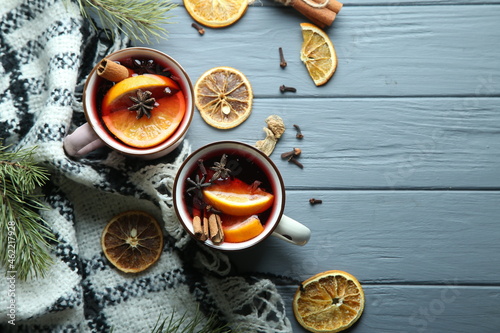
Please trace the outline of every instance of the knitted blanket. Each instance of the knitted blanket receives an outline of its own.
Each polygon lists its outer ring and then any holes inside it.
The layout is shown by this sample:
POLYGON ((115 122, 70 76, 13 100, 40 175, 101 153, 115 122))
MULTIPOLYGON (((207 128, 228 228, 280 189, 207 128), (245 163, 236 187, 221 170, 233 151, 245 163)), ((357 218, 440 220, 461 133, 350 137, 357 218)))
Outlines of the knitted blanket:
POLYGON ((118 38, 112 41, 103 32, 95 32, 81 16, 77 3, 61 0, 3 0, 0 9, 0 140, 14 149, 37 146, 35 159, 50 171, 51 179, 42 190, 48 209, 41 214, 58 239, 51 250, 54 262, 45 277, 15 282, 15 303, 14 320, 8 308, 13 297, 7 295, 9 288, 5 267, 0 268, 0 331, 53 332, 143 332, 151 332, 158 319, 173 316, 174 320, 193 317, 197 313, 206 318, 210 312, 240 332, 291 332, 283 302, 271 280, 248 276, 235 276, 230 262, 224 254, 207 248, 194 241, 180 228, 172 207, 171 189, 177 168, 191 150, 187 141, 166 157, 153 161, 144 161, 123 156, 105 147, 80 160, 72 160, 65 155, 62 145, 63 137, 85 121, 81 105, 81 94, 86 75, 101 58, 112 51, 126 47, 127 40, 118 38), (113 267, 104 256, 100 244, 101 231, 112 216, 130 209, 144 210, 156 216, 165 226, 165 248, 158 262, 147 270, 137 274, 124 274, 113 267))

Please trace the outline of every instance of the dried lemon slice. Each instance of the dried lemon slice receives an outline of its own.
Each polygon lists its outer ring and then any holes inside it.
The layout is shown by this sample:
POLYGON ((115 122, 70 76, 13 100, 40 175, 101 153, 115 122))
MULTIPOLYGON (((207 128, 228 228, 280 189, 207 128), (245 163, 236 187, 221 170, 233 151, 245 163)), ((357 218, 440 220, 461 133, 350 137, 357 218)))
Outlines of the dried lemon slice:
POLYGON ((242 17, 248 6, 248 0, 184 0, 184 6, 192 18, 203 25, 213 28, 225 27, 234 23, 242 17))
POLYGON ((217 67, 204 72, 195 84, 195 104, 203 119, 211 126, 221 129, 227 129, 235 127, 239 125, 248 118, 251 113, 253 94, 251 85, 247 78, 239 71, 230 67, 217 67))
POLYGON ((300 55, 301 61, 305 64, 308 71, 316 86, 324 85, 333 75, 337 67, 338 61, 334 47, 328 35, 318 27, 309 23, 301 23, 303 42, 300 55))
POLYGON ((160 226, 155 218, 146 212, 138 211, 127 211, 112 218, 108 223, 103 231, 101 239, 101 245, 104 253, 107 258, 115 267, 124 272, 129 273, 135 273, 143 271, 157 261, 161 254, 163 246, 163 235, 160 226))
POLYGON ((364 308, 365 299, 363 290, 358 280, 350 274, 342 271, 334 270, 330 270, 316 275, 304 281, 298 289, 294 297, 293 304, 293 308, 294 314, 298 322, 306 329, 312 332, 332 333, 339 332, 348 328, 354 324, 360 317, 364 308))

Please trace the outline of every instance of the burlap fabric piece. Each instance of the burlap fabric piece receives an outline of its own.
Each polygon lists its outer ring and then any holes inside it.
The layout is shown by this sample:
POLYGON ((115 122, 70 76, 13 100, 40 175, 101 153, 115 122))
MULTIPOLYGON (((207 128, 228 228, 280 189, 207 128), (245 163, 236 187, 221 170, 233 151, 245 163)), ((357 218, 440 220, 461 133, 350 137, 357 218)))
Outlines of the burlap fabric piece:
POLYGON ((52 249, 54 264, 44 278, 33 279, 26 282, 16 281, 16 309, 15 326, 8 323, 8 288, 3 267, 0 272, 0 331, 53 332, 108 332, 150 332, 159 317, 193 315, 198 307, 204 315, 213 310, 230 325, 236 324, 241 332, 291 332, 282 299, 271 281, 250 276, 237 276, 232 273, 231 264, 224 255, 202 247, 188 238, 179 226, 172 209, 171 190, 175 171, 190 150, 188 141, 167 157, 151 162, 128 158, 104 148, 80 160, 71 160, 63 153, 62 140, 67 133, 85 122, 81 107, 81 89, 86 76, 95 63, 108 53, 126 46, 126 40, 117 39, 112 43, 104 34, 94 32, 80 15, 77 4, 60 0, 3 0, 0 9, 0 137, 5 145, 11 145, 15 148, 38 146, 35 159, 50 170, 52 180, 41 190, 50 209, 42 214, 59 241, 52 249), (113 215, 128 209, 141 209, 152 213, 165 225, 166 245, 158 264, 138 275, 125 275, 113 268, 103 255, 99 241, 103 227, 113 215))

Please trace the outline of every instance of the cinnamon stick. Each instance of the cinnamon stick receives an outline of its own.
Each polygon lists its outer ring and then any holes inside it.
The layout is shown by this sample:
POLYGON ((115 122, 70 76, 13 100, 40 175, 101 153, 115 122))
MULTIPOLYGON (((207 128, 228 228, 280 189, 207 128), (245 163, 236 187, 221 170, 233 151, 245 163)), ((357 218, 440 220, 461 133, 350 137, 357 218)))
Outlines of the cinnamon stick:
POLYGON ((204 224, 209 224, 203 220, 207 220, 203 216, 203 214, 197 202, 194 202, 193 209, 193 219, 192 221, 194 234, 196 238, 202 241, 205 241, 208 237, 208 232, 205 232, 204 224))
POLYGON ((211 214, 208 219, 210 238, 213 243, 217 245, 223 242, 224 241, 224 237, 220 216, 217 214, 211 214))
POLYGON ((202 225, 203 229, 203 241, 207 240, 209 237, 209 224, 208 219, 207 217, 203 217, 203 221, 202 225))
POLYGON ((203 232, 202 220, 201 220, 200 216, 195 216, 192 221, 193 225, 194 234, 196 238, 202 240, 206 240, 206 238, 204 239, 202 239, 204 235, 203 232))
POLYGON ((101 77, 107 80, 114 82, 118 82, 130 76, 130 72, 128 68, 122 65, 110 60, 106 59, 102 59, 98 66, 97 70, 97 74, 101 77))
POLYGON ((292 0, 291 6, 297 10, 305 16, 315 24, 321 27, 330 26, 334 21, 336 16, 336 12, 326 7, 318 8, 313 7, 301 0, 292 0))
MULTIPOLYGON (((329 0, 325 7, 333 11, 337 14, 339 13, 339 12, 343 6, 344 5, 340 2, 335 0, 329 0)), ((326 1, 324 0, 311 0, 315 3, 320 4, 322 4, 326 1)))

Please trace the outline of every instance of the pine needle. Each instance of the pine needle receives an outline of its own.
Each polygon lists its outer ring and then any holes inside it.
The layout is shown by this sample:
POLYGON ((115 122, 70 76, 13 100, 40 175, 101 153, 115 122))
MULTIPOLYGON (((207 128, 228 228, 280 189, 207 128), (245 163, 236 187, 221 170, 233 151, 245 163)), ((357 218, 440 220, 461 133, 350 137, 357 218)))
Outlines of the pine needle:
POLYGON ((77 0, 82 14, 85 18, 89 19, 93 16, 97 17, 101 23, 102 27, 113 34, 117 30, 131 39, 147 44, 151 43, 153 37, 156 41, 168 38, 168 33, 163 25, 168 23, 172 16, 166 16, 166 13, 178 6, 171 3, 167 0, 77 0))
POLYGON ((177 319, 174 318, 175 310, 170 316, 163 319, 158 318, 157 322, 154 327, 152 333, 181 333, 179 332, 188 333, 222 333, 231 332, 231 329, 227 325, 223 325, 217 318, 215 314, 212 314, 205 320, 198 307, 193 318, 189 319, 185 312, 181 317, 177 319))
POLYGON ((7 272, 15 272, 17 277, 22 280, 32 277, 43 276, 53 260, 48 253, 49 241, 56 241, 54 236, 38 213, 46 208, 41 200, 41 196, 35 193, 36 188, 43 186, 49 178, 48 172, 43 168, 35 164, 32 157, 33 153, 36 148, 13 151, 8 151, 6 147, 0 145, 0 265, 6 268, 7 272))

